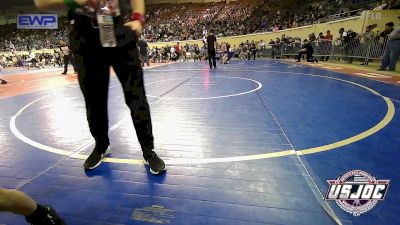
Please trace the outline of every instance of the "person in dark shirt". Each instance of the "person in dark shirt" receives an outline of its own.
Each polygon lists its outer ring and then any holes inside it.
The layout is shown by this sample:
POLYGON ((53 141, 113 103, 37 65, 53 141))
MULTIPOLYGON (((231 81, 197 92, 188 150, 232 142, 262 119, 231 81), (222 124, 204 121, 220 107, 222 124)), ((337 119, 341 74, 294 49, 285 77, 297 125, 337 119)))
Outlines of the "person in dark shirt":
POLYGON ((310 34, 309 35, 310 42, 313 42, 317 39, 314 32, 310 34))
POLYGON ((194 57, 193 57, 195 62, 196 59, 200 59, 198 60, 201 61, 200 53, 200 49, 198 45, 196 44, 194 47, 194 57))
POLYGON ((358 33, 354 32, 352 29, 348 29, 346 37, 345 35, 343 40, 345 55, 347 56, 346 59, 349 63, 352 63, 354 59, 354 58, 350 56, 357 49, 358 49, 360 43, 359 40, 358 33))
POLYGON ((145 9, 144 0, 131 0, 132 13, 130 22, 124 23, 123 18, 120 14, 121 10, 119 6, 125 6, 117 0, 100 1, 86 0, 35 0, 36 6, 43 11, 53 11, 68 10, 74 12, 73 30, 70 35, 71 48, 74 54, 78 70, 78 79, 86 104, 86 110, 90 131, 95 140, 95 146, 92 152, 83 165, 85 169, 93 169, 99 166, 102 160, 110 151, 109 147, 110 143, 108 133, 108 111, 107 107, 110 66, 112 66, 123 88, 126 103, 131 112, 131 116, 142 151, 145 164, 149 165, 151 173, 158 174, 166 170, 165 162, 154 152, 154 142, 149 104, 146 97, 143 76, 143 71, 139 57, 139 51, 137 47, 137 38, 141 33, 143 28, 145 9), (113 32, 105 38, 115 38, 116 47, 103 47, 100 36, 100 25, 96 22, 99 16, 113 20, 113 32), (105 14, 96 16, 96 12, 102 12, 103 9, 105 14))
POLYGON ((59 67, 62 67, 61 57, 59 52, 56 50, 54 50, 54 56, 55 60, 59 67))
POLYGON ((71 52, 69 47, 62 39, 60 42, 60 48, 59 46, 61 53, 62 51, 63 56, 64 66, 64 70, 62 74, 65 75, 66 75, 68 71, 68 67, 69 63, 73 66, 74 70, 74 73, 77 73, 77 69, 75 64, 72 52, 71 52))
POLYGON ((314 52, 313 48, 310 42, 309 43, 307 39, 305 39, 302 46, 301 51, 300 49, 298 57, 297 62, 300 62, 301 57, 303 54, 307 54, 306 55, 307 62, 313 62, 312 57, 312 56, 314 52))
POLYGON ((394 23, 392 22, 390 22, 385 24, 385 29, 384 31, 380 33, 380 37, 382 37, 384 41, 385 44, 387 41, 388 35, 393 32, 394 28, 394 23))
POLYGON ((255 43, 251 43, 250 45, 249 52, 249 56, 248 60, 252 59, 251 58, 252 55, 254 60, 256 59, 256 55, 257 49, 255 43))
POLYGON ((214 65, 215 70, 217 68, 216 65, 216 42, 217 40, 214 34, 214 29, 210 29, 210 33, 207 38, 207 43, 208 55, 209 65, 211 70, 214 65))
POLYGON ((150 66, 149 62, 148 53, 148 44, 142 39, 141 39, 138 44, 140 54, 142 63, 142 67, 144 67, 144 63, 146 63, 148 67, 150 66))
POLYGON ((286 43, 288 42, 288 37, 287 39, 285 34, 283 34, 281 38, 281 42, 286 43))

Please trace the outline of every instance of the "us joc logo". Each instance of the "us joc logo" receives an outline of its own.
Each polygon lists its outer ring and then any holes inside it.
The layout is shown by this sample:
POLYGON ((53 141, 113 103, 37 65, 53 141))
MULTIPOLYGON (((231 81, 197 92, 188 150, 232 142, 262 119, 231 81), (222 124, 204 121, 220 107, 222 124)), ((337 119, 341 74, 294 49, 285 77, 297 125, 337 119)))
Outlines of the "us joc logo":
POLYGON ((352 170, 341 176, 335 180, 327 180, 329 187, 324 200, 334 200, 340 208, 349 213, 355 216, 359 216, 375 207, 378 202, 384 200, 386 194, 388 189, 390 180, 378 180, 374 177, 366 172, 361 170, 352 170))

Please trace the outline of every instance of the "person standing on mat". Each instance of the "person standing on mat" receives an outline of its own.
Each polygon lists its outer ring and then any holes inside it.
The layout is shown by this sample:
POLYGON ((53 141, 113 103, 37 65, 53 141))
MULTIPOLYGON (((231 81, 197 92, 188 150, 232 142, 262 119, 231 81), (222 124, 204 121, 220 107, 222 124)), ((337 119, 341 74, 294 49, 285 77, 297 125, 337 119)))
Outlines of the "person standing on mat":
POLYGON ((131 0, 132 12, 131 21, 123 24, 123 18, 120 14, 119 0, 98 1, 94 0, 35 0, 37 7, 43 11, 66 10, 75 12, 73 30, 70 37, 72 50, 77 64, 79 82, 86 104, 87 119, 89 124, 90 131, 95 140, 95 146, 93 151, 84 163, 84 169, 93 169, 99 166, 103 158, 109 153, 108 117, 107 101, 108 97, 110 65, 112 66, 123 88, 126 103, 130 109, 133 122, 139 142, 141 146, 145 164, 149 165, 151 173, 158 174, 166 170, 165 162, 153 151, 154 143, 149 105, 146 97, 143 76, 143 71, 139 57, 139 51, 137 47, 137 38, 142 31, 144 21, 145 5, 144 0, 131 0), (107 35, 100 36, 100 32, 106 32, 107 35), (105 21, 108 26, 104 27, 105 21))
POLYGON ((142 67, 144 67, 146 62, 147 67, 150 67, 149 59, 148 54, 148 45, 144 39, 143 37, 138 43, 139 50, 140 54, 141 61, 142 63, 142 67))
POLYGON ((253 56, 253 60, 256 60, 256 57, 257 49, 255 44, 254 41, 250 44, 249 51, 249 56, 248 60, 252 59, 251 58, 251 56, 253 56))
POLYGON ((66 75, 68 71, 68 66, 70 62, 74 69, 74 73, 77 73, 77 69, 74 61, 72 53, 70 50, 69 46, 62 40, 60 42, 60 49, 63 55, 64 66, 64 70, 62 74, 62 75, 66 75))
POLYGON ((15 190, 4 189, 0 188, 0 212, 9 212, 24 216, 27 222, 32 225, 66 225, 62 218, 54 211, 54 209, 48 206, 43 206, 38 204, 30 197, 22 192, 15 190))
POLYGON ((214 29, 210 29, 209 34, 206 40, 207 41, 208 55, 208 59, 210 68, 211 70, 214 65, 215 70, 217 68, 216 63, 216 42, 217 40, 214 34, 214 29))

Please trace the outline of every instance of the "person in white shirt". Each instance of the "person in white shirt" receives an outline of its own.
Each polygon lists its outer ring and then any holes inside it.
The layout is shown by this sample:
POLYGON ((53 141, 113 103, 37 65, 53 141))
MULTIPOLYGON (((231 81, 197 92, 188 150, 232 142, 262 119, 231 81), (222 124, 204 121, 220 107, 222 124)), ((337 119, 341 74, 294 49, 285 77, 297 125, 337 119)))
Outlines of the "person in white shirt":
POLYGON ((264 41, 262 40, 261 40, 258 45, 259 47, 259 49, 264 50, 265 49, 265 45, 266 45, 264 41))

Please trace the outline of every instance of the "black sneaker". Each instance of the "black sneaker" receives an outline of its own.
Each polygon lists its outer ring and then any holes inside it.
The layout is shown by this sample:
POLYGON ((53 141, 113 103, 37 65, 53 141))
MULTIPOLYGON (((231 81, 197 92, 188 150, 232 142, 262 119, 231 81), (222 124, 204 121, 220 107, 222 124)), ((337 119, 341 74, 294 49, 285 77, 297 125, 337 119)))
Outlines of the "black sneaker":
POLYGON ((42 216, 38 216, 38 218, 33 218, 27 219, 27 222, 31 224, 32 225, 66 225, 66 224, 62 218, 56 213, 54 209, 48 206, 44 206, 45 211, 46 209, 46 214, 42 216))
POLYGON ((84 169, 89 170, 95 169, 97 167, 101 164, 101 160, 110 153, 110 148, 108 147, 106 151, 102 154, 97 151, 98 150, 93 150, 93 151, 90 155, 86 160, 84 163, 84 169))
POLYGON ((153 151, 150 157, 148 157, 144 159, 144 163, 150 167, 150 172, 155 175, 157 175, 165 171, 166 170, 166 166, 163 160, 157 156, 157 154, 153 151))
POLYGON ((66 72, 64 72, 60 74, 64 75, 68 75, 67 74, 66 72))

